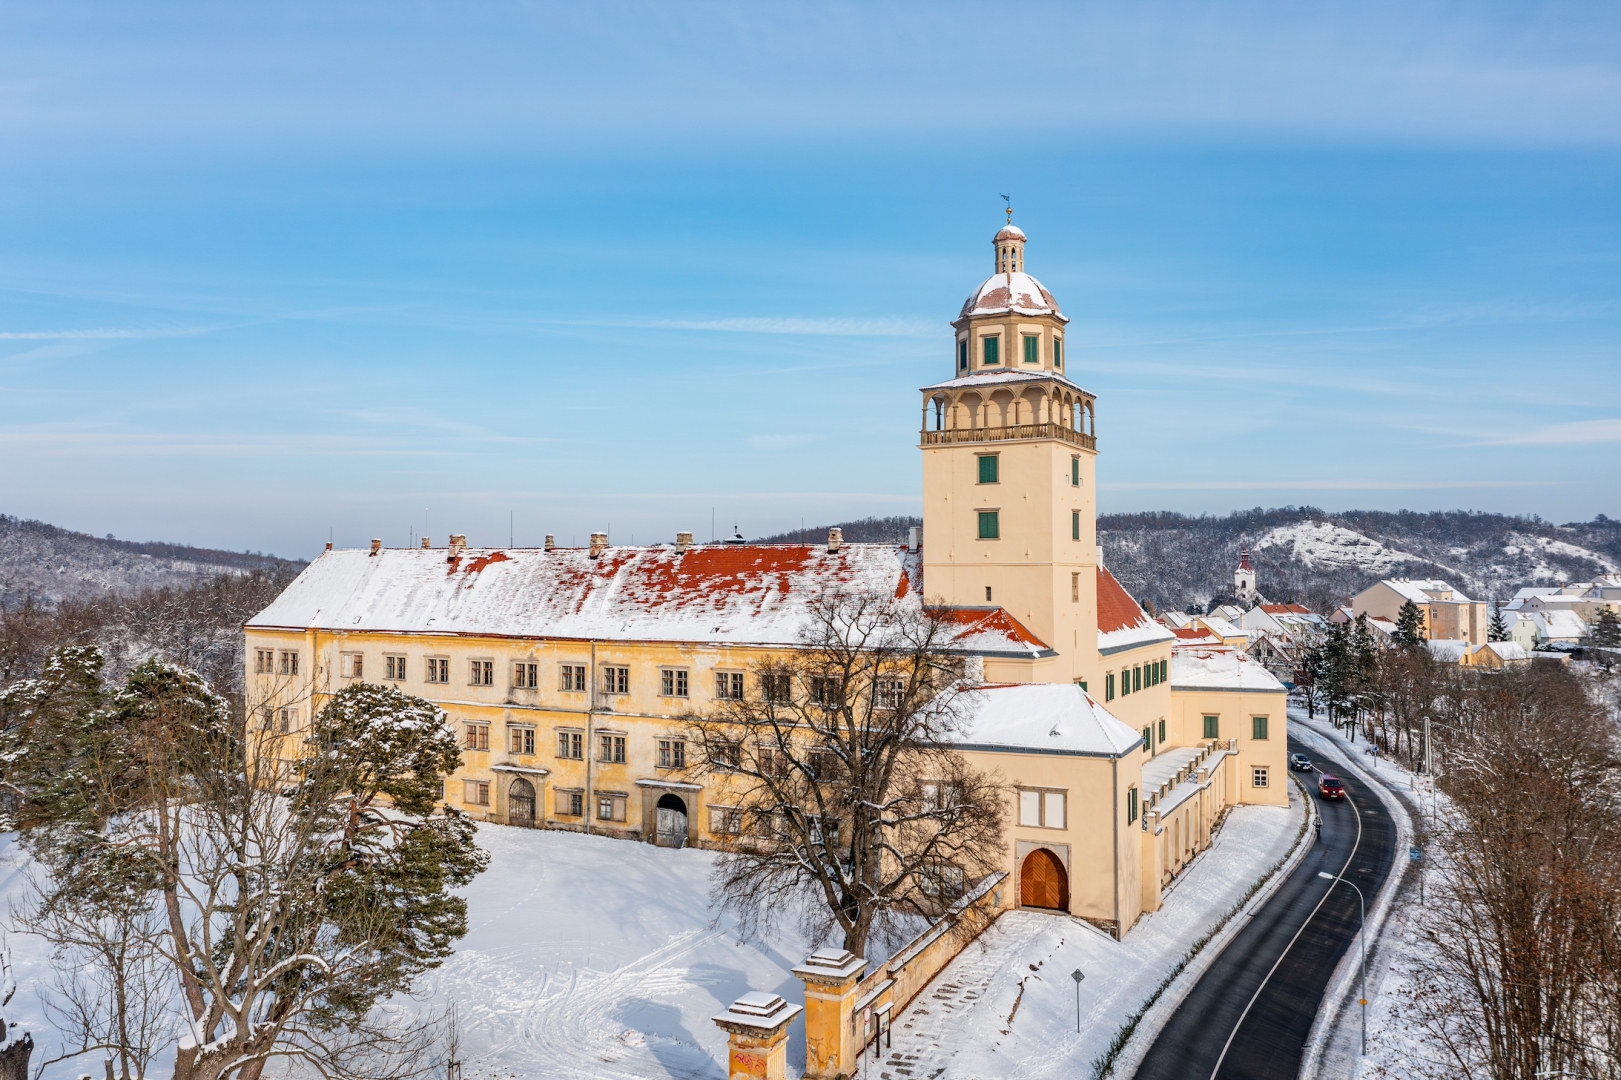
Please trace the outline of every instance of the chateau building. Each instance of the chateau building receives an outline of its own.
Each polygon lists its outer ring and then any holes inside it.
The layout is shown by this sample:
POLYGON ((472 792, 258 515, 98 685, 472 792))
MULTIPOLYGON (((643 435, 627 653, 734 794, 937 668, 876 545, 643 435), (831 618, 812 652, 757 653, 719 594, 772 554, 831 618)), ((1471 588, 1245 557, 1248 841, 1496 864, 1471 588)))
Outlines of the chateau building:
POLYGON ((958 749, 1005 782, 1009 804, 1006 863, 1025 906, 1066 911, 1119 934, 1160 903, 1161 889, 1205 846, 1225 809, 1242 802, 1288 804, 1283 687, 1259 665, 1222 645, 1181 648, 1101 564, 1095 530, 1096 398, 1070 378, 1066 319, 1052 295, 1024 270, 1026 235, 1009 223, 993 238, 994 273, 973 292, 955 320, 949 379, 922 388, 922 537, 903 544, 846 544, 834 529, 825 544, 697 544, 684 532, 671 544, 625 547, 594 533, 589 548, 471 548, 457 535, 446 548, 327 550, 246 627, 249 697, 264 722, 293 736, 330 694, 355 681, 390 683, 439 704, 461 734, 465 755, 445 801, 478 817, 510 825, 581 830, 674 846, 727 844, 741 827, 723 775, 698 768, 683 725, 733 698, 767 693, 760 668, 800 647, 814 600, 833 591, 882 594, 904 608, 941 612, 953 629, 945 650, 957 656, 972 685, 958 749))

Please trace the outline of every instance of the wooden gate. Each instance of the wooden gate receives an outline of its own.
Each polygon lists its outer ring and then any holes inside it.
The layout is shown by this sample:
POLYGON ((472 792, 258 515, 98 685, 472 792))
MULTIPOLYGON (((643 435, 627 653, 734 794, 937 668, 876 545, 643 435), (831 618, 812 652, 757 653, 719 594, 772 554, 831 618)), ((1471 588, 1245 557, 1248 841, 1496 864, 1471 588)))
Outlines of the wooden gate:
POLYGON ((526 779, 520 777, 513 780, 508 793, 508 824, 532 828, 535 824, 536 804, 536 794, 533 785, 526 779))
POLYGON ((659 799, 656 809, 656 842, 658 846, 679 848, 685 846, 687 839, 688 822, 685 802, 679 797, 672 794, 666 794, 659 799))
POLYGON ((1046 849, 1035 849, 1024 859, 1020 875, 1021 906, 1063 910, 1068 910, 1069 897, 1066 871, 1056 855, 1046 849))

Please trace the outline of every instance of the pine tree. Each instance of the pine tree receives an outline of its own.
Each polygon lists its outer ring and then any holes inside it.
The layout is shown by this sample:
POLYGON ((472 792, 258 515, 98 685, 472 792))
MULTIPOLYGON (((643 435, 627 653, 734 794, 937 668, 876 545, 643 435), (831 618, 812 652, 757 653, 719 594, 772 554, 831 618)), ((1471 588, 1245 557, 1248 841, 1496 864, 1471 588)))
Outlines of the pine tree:
POLYGON ((1509 630, 1506 619, 1503 615, 1501 601, 1493 601, 1492 610, 1492 616, 1488 632, 1488 640, 1492 642, 1501 642, 1509 640, 1509 630))
POLYGON ((1408 600, 1404 603, 1399 611, 1394 637, 1398 645, 1408 648, 1422 647, 1426 640, 1422 610, 1412 601, 1408 600))
POLYGON ((1621 648, 1621 620, 1612 609, 1604 608, 1598 615, 1589 634, 1589 642, 1593 647, 1609 649, 1621 648))

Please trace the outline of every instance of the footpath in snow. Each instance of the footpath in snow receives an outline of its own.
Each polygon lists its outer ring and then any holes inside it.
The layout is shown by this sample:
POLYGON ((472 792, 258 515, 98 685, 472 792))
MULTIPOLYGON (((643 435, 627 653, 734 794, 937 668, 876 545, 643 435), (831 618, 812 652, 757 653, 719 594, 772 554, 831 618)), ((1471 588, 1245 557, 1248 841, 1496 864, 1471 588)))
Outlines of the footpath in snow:
POLYGON ((1121 943, 1076 918, 1025 911, 1010 911, 958 956, 896 1020, 892 1045, 878 1056, 868 1052, 865 1075, 890 1080, 1048 1076, 1087 1077, 1121 1028, 1199 939, 1205 936, 1273 865, 1286 856, 1296 841, 1306 810, 1299 791, 1291 787, 1291 807, 1238 807, 1229 814, 1213 843, 1176 882, 1160 911, 1143 917, 1121 943), (1078 1032, 1075 969, 1083 971, 1078 1032))

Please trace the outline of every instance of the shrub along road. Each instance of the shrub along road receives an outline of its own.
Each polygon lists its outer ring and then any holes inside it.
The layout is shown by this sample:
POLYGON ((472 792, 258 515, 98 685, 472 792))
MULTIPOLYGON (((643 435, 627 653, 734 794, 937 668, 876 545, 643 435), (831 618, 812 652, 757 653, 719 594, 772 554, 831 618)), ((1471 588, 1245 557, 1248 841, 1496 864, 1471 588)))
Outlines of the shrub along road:
MULTIPOLYGON (((1316 796, 1316 774, 1305 774, 1323 819, 1322 835, 1287 881, 1249 919, 1167 1022, 1135 1074, 1137 1080, 1295 1080, 1301 1065, 1306 1041, 1335 968, 1354 943, 1359 926, 1359 901, 1353 888, 1318 877, 1321 871, 1342 875, 1372 901, 1394 864, 1396 827, 1384 805, 1332 757, 1312 756, 1319 768, 1342 777, 1348 797, 1342 802, 1325 802, 1316 796)), ((1291 740, 1289 750, 1308 752, 1291 740)))

